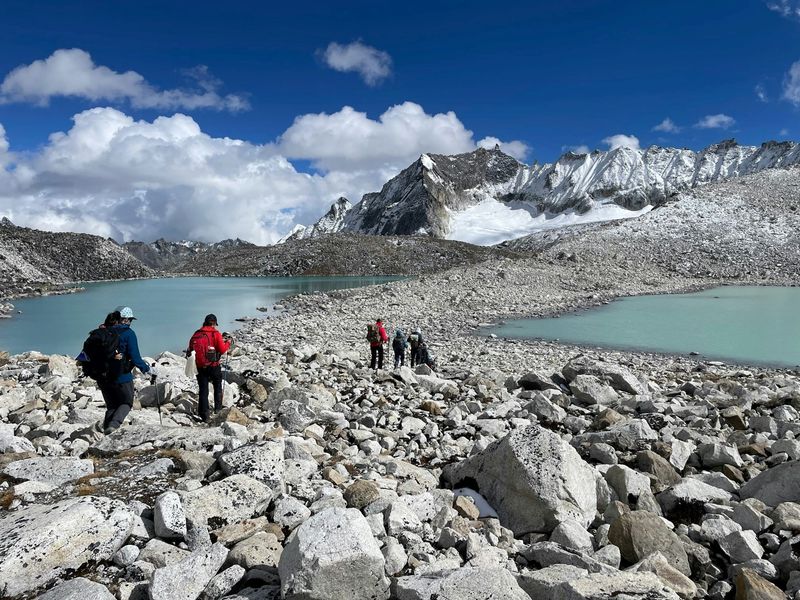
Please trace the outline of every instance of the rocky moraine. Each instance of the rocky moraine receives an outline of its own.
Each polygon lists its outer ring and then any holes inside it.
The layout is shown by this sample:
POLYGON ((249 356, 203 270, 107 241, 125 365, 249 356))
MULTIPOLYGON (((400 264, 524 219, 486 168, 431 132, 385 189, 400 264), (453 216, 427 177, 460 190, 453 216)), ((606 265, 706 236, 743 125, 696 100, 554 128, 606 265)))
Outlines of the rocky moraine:
POLYGON ((136 381, 139 405, 122 428, 105 437, 95 426, 103 415, 102 399, 93 382, 81 377, 70 358, 29 353, 1 359, 0 378, 0 598, 230 599, 583 599, 796 598, 800 592, 800 383, 796 370, 754 368, 676 357, 574 348, 551 343, 494 339, 483 326, 511 316, 549 314, 633 294, 677 291, 725 283, 797 283, 797 216, 774 206, 797 203, 796 173, 758 174, 741 187, 709 187, 635 220, 520 241, 537 250, 534 258, 491 257, 485 262, 375 287, 295 297, 278 317, 245 323, 231 357, 223 411, 208 426, 195 423, 196 384, 184 376, 184 359, 166 352, 155 358, 162 378, 156 387, 143 378, 136 381), (420 327, 438 356, 439 367, 369 371, 364 326, 379 316, 393 326, 420 327), (686 228, 681 215, 703 205, 707 216, 686 228))

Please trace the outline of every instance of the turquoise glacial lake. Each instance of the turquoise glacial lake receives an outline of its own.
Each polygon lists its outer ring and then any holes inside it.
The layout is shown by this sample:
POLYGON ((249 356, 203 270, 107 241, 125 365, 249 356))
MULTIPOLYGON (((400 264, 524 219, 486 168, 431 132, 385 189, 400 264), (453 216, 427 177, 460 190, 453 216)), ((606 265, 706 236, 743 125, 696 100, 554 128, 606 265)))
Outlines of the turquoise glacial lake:
POLYGON ((800 365, 800 287, 735 287, 714 288, 695 293, 631 297, 616 300, 606 305, 554 318, 515 320, 491 330, 500 337, 555 340, 570 344, 686 355, 696 351, 706 358, 739 363, 792 367, 800 365))
POLYGON ((265 316, 258 307, 270 308, 289 295, 378 284, 397 279, 389 277, 273 277, 251 278, 189 277, 82 284, 86 291, 73 294, 13 300, 14 307, 22 312, 9 319, 0 319, 0 349, 15 354, 34 349, 47 354, 78 355, 89 331, 103 322, 107 313, 121 305, 131 306, 137 318, 133 325, 142 353, 151 357, 165 350, 177 352, 185 348, 192 333, 201 326, 205 315, 212 312, 218 317, 220 330, 232 331, 242 325, 234 319, 265 316))

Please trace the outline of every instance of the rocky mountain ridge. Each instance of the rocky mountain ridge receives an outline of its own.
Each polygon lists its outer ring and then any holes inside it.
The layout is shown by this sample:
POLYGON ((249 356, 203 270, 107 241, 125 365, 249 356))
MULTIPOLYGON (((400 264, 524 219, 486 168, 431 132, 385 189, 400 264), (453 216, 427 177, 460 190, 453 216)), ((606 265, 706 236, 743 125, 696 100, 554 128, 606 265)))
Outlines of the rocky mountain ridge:
MULTIPOLYGON (((453 156, 425 154, 384 185, 380 192, 368 193, 346 213, 335 230, 380 235, 427 234, 436 237, 472 241, 481 237, 474 231, 488 228, 493 234, 491 241, 496 242, 520 235, 520 221, 532 232, 549 226, 553 217, 566 215, 575 220, 596 219, 592 213, 610 206, 609 218, 635 216, 642 208, 661 205, 682 191, 776 168, 786 168, 800 163, 800 146, 793 142, 767 142, 758 147, 740 145, 733 140, 727 140, 700 151, 653 146, 642 150, 625 147, 582 154, 567 152, 554 163, 528 166, 505 154, 497 147, 453 156)), ((320 232, 330 232, 330 227, 320 227, 320 232)))
POLYGON ((152 269, 170 271, 181 264, 206 252, 244 247, 256 247, 252 243, 239 239, 228 239, 214 243, 208 243, 184 240, 175 242, 161 238, 153 242, 149 243, 133 241, 127 242, 122 245, 130 254, 152 269))
POLYGON ((70 282, 136 278, 154 276, 154 271, 140 262, 114 241, 89 234, 49 232, 15 226, 5 217, 0 224, 0 298, 12 295, 33 293, 48 289, 52 286, 70 282))
POLYGON ((501 257, 516 258, 522 256, 519 252, 502 248, 491 248, 421 236, 370 236, 361 234, 340 233, 320 237, 292 239, 280 244, 263 247, 245 247, 215 250, 195 257, 174 268, 181 273, 202 275, 269 276, 330 275, 417 275, 445 270, 452 267, 481 262, 488 259, 501 257))

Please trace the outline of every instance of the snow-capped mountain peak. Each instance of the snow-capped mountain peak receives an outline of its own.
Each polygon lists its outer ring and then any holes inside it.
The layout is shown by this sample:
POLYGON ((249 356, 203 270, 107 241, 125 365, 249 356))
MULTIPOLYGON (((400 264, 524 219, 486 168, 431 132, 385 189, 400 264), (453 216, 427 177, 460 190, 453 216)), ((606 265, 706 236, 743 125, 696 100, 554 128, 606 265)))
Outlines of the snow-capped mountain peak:
POLYGON ((384 185, 380 192, 366 193, 354 207, 330 220, 330 210, 311 231, 305 230, 302 235, 308 237, 341 230, 371 234, 427 234, 439 237, 484 244, 496 243, 546 228, 579 222, 635 217, 693 187, 753 173, 770 168, 786 167, 800 163, 800 146, 792 142, 767 142, 758 147, 740 145, 733 140, 724 140, 701 151, 653 146, 643 149, 624 147, 588 153, 567 152, 554 163, 525 165, 495 147, 457 155, 425 154, 384 185))
POLYGON ((293 229, 286 235, 279 240, 278 244, 286 243, 286 241, 298 239, 305 239, 336 232, 342 229, 345 215, 353 206, 348 199, 344 197, 340 197, 332 204, 327 213, 320 218, 313 226, 309 227, 299 224, 295 225, 293 229))

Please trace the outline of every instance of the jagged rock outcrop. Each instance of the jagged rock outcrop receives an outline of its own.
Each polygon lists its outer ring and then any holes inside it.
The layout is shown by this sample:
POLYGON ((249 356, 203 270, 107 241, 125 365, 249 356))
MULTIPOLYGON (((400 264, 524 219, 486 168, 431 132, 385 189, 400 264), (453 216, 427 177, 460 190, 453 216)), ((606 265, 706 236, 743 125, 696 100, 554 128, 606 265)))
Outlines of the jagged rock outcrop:
POLYGON ((462 210, 477 203, 488 196, 498 199, 510 199, 529 182, 530 172, 527 167, 498 149, 490 150, 480 148, 474 152, 452 156, 423 154, 418 160, 385 184, 380 192, 367 194, 345 216, 342 229, 346 231, 384 235, 408 235, 424 233, 441 238, 447 237, 449 212, 462 210))
POLYGON ((344 197, 340 197, 332 204, 327 213, 320 218, 314 225, 309 227, 299 224, 294 227, 291 232, 279 240, 277 244, 281 244, 291 240, 295 240, 306 239, 340 231, 343 227, 345 214, 353 207, 348 199, 344 197))

